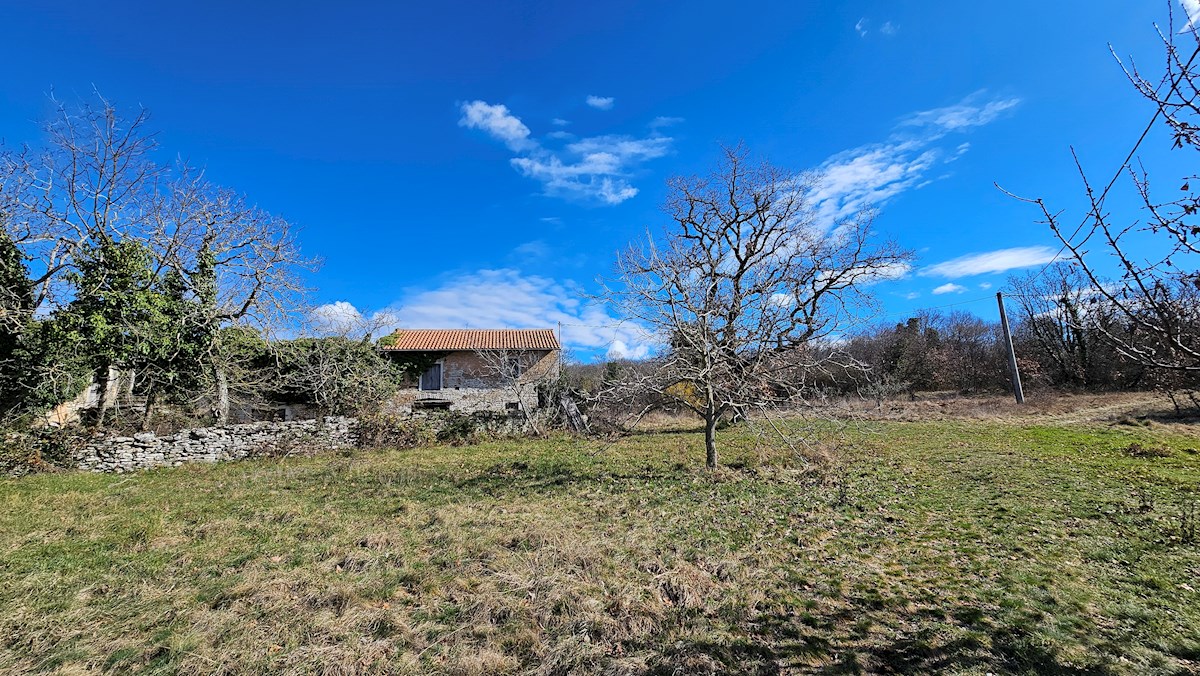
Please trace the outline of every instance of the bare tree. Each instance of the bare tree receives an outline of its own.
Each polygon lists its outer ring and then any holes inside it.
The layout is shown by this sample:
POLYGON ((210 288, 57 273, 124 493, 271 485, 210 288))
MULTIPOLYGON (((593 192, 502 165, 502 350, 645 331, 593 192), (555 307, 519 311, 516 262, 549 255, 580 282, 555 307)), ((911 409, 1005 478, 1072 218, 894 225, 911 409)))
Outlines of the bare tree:
POLYGON ((1042 198, 1025 200, 1036 204, 1062 246, 1062 255, 1073 263, 1082 275, 1090 293, 1087 303, 1102 306, 1101 311, 1086 316, 1110 316, 1118 320, 1104 324, 1082 320, 1125 358, 1150 369, 1174 373, 1192 383, 1200 372, 1200 274, 1197 270, 1200 234, 1196 219, 1200 206, 1200 191, 1191 187, 1192 181, 1200 185, 1195 174, 1181 177, 1176 199, 1164 199, 1152 193, 1148 169, 1137 159, 1137 150, 1159 121, 1170 130, 1176 150, 1200 151, 1200 36, 1193 25, 1176 32, 1173 19, 1160 34, 1165 54, 1165 68, 1161 77, 1148 78, 1134 65, 1121 65, 1134 88, 1152 104, 1156 113, 1113 179, 1103 186, 1094 185, 1076 158, 1089 208, 1078 227, 1071 229, 1060 212, 1053 211, 1042 198), (1129 176, 1144 208, 1144 217, 1111 214, 1105 201, 1122 174, 1129 176), (1115 276, 1105 272, 1115 268, 1115 276))
POLYGON ((1008 278, 1011 295, 1017 302, 1018 335, 1032 348, 1033 356, 1039 361, 1054 384, 1092 389, 1109 384, 1120 360, 1103 341, 1099 330, 1102 326, 1108 335, 1119 333, 1106 303, 1091 302, 1097 297, 1077 265, 1060 261, 1039 272, 1008 278))
POLYGON ((196 366, 206 371, 211 412, 215 422, 226 421, 229 411, 230 374, 240 371, 224 366, 219 341, 219 329, 236 324, 253 328, 270 341, 281 328, 295 328, 296 313, 302 306, 306 290, 301 274, 316 269, 317 262, 301 254, 292 224, 253 205, 240 193, 213 185, 184 165, 154 209, 153 229, 147 234, 154 243, 162 267, 179 271, 186 277, 188 288, 198 302, 190 327, 180 327, 201 333, 206 346, 196 366))
POLYGON ((52 98, 56 113, 42 126, 47 142, 41 149, 26 147, 0 154, 0 187, 10 217, 9 234, 29 260, 37 307, 53 307, 62 302, 63 273, 74 267, 81 250, 148 231, 148 208, 145 197, 166 176, 166 169, 150 161, 158 142, 147 128, 149 112, 141 108, 127 118, 99 94, 95 105, 87 103, 74 107, 52 98))
POLYGON ((475 351, 475 356, 480 365, 483 377, 491 382, 499 385, 512 395, 527 427, 540 436, 541 432, 529 410, 529 380, 530 370, 542 359, 539 353, 527 350, 511 349, 480 349, 475 351))
POLYGON ((745 148, 725 148, 716 170, 706 177, 672 178, 665 210, 673 222, 663 240, 632 246, 620 255, 617 265, 619 285, 610 291, 621 312, 664 342, 653 371, 638 377, 631 387, 650 390, 696 412, 705 422, 706 465, 713 469, 718 461, 715 433, 719 419, 728 412, 742 413, 796 400, 797 388, 816 351, 804 349, 814 341, 829 336, 867 300, 866 284, 907 268, 910 255, 888 242, 876 243, 871 235, 871 214, 863 213, 831 225, 820 222, 810 196, 816 178, 796 175, 765 163, 750 162, 745 148))
POLYGON ((204 388, 216 421, 228 417, 229 369, 222 367, 221 328, 244 324, 269 337, 280 326, 290 323, 304 289, 300 275, 316 263, 301 256, 292 224, 249 203, 243 195, 213 185, 185 165, 170 167, 154 162, 157 145, 145 108, 126 116, 98 93, 93 101, 74 106, 55 101, 56 113, 44 127, 46 142, 40 150, 30 147, 0 153, 0 205, 9 215, 8 232, 27 260, 34 291, 34 307, 49 313, 70 303, 74 291, 68 278, 93 251, 130 241, 148 249, 154 277, 176 276, 180 297, 191 302, 194 310, 177 318, 174 339, 159 362, 170 369, 146 369, 142 376, 158 382, 175 378, 182 361, 191 361, 188 369, 205 373, 190 384, 204 388))

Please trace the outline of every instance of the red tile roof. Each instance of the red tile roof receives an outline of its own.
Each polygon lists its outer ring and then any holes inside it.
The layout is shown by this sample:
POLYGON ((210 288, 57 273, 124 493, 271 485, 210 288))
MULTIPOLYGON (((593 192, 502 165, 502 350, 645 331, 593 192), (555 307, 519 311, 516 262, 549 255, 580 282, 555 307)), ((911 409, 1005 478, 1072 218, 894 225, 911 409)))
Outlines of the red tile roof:
POLYGON ((553 329, 399 329, 389 337, 390 344, 382 348, 389 351, 454 351, 477 350, 557 350, 562 349, 553 329))

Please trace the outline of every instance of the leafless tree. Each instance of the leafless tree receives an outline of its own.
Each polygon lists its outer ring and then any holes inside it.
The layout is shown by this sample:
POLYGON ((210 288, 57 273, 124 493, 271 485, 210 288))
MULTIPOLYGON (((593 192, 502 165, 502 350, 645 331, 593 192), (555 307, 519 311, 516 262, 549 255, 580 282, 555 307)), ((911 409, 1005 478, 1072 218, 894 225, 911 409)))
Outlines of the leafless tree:
POLYGON ((43 127, 47 143, 43 149, 24 148, 0 154, 0 173, 5 201, 10 208, 10 235, 29 259, 37 307, 52 305, 61 300, 55 291, 63 286, 63 273, 71 267, 79 251, 90 243, 118 240, 126 233, 141 231, 146 227, 146 214, 141 210, 139 197, 162 177, 165 171, 149 160, 157 144, 153 136, 144 129, 149 115, 143 108, 126 120, 102 97, 97 106, 86 104, 76 109, 56 101, 56 113, 43 127))
POLYGON ((71 301, 66 275, 89 247, 132 239, 144 245, 152 254, 157 275, 172 271, 186 279, 187 293, 197 301, 198 311, 180 321, 179 332, 205 332, 211 339, 205 353, 188 357, 204 359, 213 417, 222 422, 229 413, 229 370, 222 367, 218 336, 220 328, 245 324, 268 337, 282 326, 291 325, 304 291, 301 275, 317 263, 300 255, 293 225, 257 207, 237 192, 214 185, 184 164, 173 167, 154 162, 157 145, 145 108, 127 116, 97 93, 93 102, 71 105, 55 100, 55 114, 44 127, 46 142, 41 149, 27 147, 0 153, 0 205, 8 211, 10 235, 27 257, 35 292, 35 307, 48 312, 71 301))
POLYGON ((1196 220, 1200 205, 1200 191, 1190 187, 1198 178, 1194 174, 1181 177, 1175 199, 1164 199, 1152 190, 1148 171, 1137 157, 1137 150, 1159 122, 1170 130, 1175 149, 1191 152, 1200 150, 1200 62, 1200 37, 1192 24, 1177 32, 1172 19, 1165 31, 1159 30, 1166 62, 1161 77, 1147 77, 1134 65, 1121 65, 1132 85, 1156 109, 1152 120, 1110 182, 1100 187, 1090 180, 1076 157, 1088 205, 1081 223, 1073 230, 1060 212, 1053 211, 1043 199, 1025 199, 1037 206, 1062 246, 1062 256, 1072 262, 1081 273, 1091 296, 1086 302, 1103 307, 1098 314, 1117 319, 1109 324, 1084 322, 1125 358, 1150 369, 1172 373, 1190 382, 1200 373, 1200 275, 1197 271, 1200 231, 1196 220), (1143 216, 1114 214, 1108 210, 1107 197, 1122 175, 1129 176, 1144 208, 1143 216), (1105 272, 1111 267, 1116 269, 1115 276, 1105 272))
POLYGON ((474 351, 481 368, 481 376, 488 381, 500 385, 513 396, 526 426, 535 434, 540 436, 541 432, 529 409, 528 395, 530 370, 540 361, 540 354, 529 350, 505 349, 481 349, 474 351))
POLYGON ((1080 268, 1069 262, 1060 262, 1049 266, 1042 271, 1010 277, 1008 282, 1009 296, 1016 301, 1017 332, 1022 342, 1028 344, 1054 384, 1076 387, 1093 388, 1109 384, 1108 372, 1115 370, 1117 357, 1101 338, 1101 326, 1109 336, 1121 331, 1114 323, 1107 303, 1093 302, 1097 297, 1080 268))
POLYGON ((906 267, 911 256, 888 242, 876 243, 871 233, 871 214, 863 213, 831 225, 820 222, 810 196, 816 179, 750 160, 745 148, 725 148, 716 170, 708 176, 671 179, 665 210, 673 222, 663 238, 632 246, 618 257, 618 283, 610 292, 621 313, 656 335, 663 345, 652 370, 628 385, 655 392, 696 412, 705 422, 706 465, 712 469, 718 462, 715 433, 719 419, 728 412, 742 414, 796 399, 803 374, 816 366, 817 351, 805 349, 815 341, 829 336, 869 299, 865 286, 906 267))
MULTIPOLYGON (((154 190, 143 195, 141 209, 146 213, 144 229, 125 235, 143 238, 154 253, 159 275, 171 269, 184 277, 190 294, 197 300, 195 313, 179 327, 180 333, 197 332, 207 336, 207 346, 201 354, 190 356, 203 362, 194 366, 205 371, 206 388, 196 393, 196 399, 206 399, 215 422, 225 422, 229 416, 231 376, 250 373, 227 361, 228 353, 219 345, 219 329, 236 325, 251 328, 267 339, 268 346, 281 329, 296 330, 306 290, 301 274, 316 269, 317 261, 301 255, 293 224, 250 203, 244 195, 208 182, 203 174, 182 163, 157 182, 154 190)), ((245 383, 233 383, 234 389, 245 389, 245 383)))

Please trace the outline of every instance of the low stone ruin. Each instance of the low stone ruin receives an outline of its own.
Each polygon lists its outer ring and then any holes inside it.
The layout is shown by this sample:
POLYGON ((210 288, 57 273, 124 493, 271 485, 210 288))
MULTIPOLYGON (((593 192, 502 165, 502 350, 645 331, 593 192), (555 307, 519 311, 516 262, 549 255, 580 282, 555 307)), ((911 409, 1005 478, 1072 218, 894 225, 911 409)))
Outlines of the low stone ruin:
POLYGON ((119 473, 165 466, 177 466, 190 462, 205 462, 212 463, 245 458, 252 455, 281 455, 352 447, 357 443, 354 418, 330 416, 320 419, 278 422, 259 422, 184 430, 172 435, 158 436, 151 432, 137 434, 132 437, 112 437, 90 442, 74 453, 75 465, 82 470, 119 473))

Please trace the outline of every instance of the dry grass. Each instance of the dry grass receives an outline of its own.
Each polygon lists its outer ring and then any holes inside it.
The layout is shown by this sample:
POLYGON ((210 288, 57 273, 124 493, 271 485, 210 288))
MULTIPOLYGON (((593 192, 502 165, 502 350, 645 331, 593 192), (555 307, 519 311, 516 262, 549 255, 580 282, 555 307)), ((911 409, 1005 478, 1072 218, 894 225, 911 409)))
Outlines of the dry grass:
POLYGON ((984 420, 1028 424, 1035 421, 1045 423, 1112 423, 1121 419, 1172 418, 1170 401, 1163 395, 1151 392, 1069 393, 1053 390, 1036 390, 1026 393, 1026 404, 1017 405, 1011 395, 990 394, 973 396, 962 396, 952 392, 920 393, 914 400, 906 396, 883 400, 878 406, 874 400, 852 399, 841 402, 841 408, 847 412, 871 419, 914 422, 944 420, 984 420))
POLYGON ((1200 668, 1200 550, 1179 538, 1177 507, 1200 482, 1196 441, 1167 426, 1075 425, 970 420, 915 423, 876 422, 843 430, 835 462, 821 470, 788 452, 767 448, 740 426, 723 431, 725 470, 704 472, 699 434, 670 432, 635 435, 606 448, 568 438, 187 467, 122 477, 64 473, 0 483, 0 668, 9 673, 357 674, 644 673, 1188 673, 1200 668), (1132 444, 1164 452, 1129 453, 1132 444))

